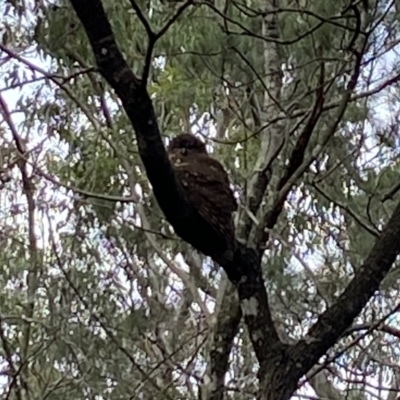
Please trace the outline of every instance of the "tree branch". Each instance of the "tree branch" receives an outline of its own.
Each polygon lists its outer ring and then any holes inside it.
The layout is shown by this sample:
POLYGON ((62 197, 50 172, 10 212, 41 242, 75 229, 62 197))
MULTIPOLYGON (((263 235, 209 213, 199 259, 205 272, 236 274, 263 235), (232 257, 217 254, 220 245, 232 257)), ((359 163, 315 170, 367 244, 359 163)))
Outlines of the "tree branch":
POLYGON ((238 332, 242 314, 235 290, 229 283, 226 287, 217 316, 216 326, 215 324, 212 346, 210 352, 210 362, 209 366, 210 386, 211 390, 208 397, 211 400, 223 400, 225 389, 225 376, 229 366, 229 358, 233 344, 234 339, 238 332))
POLYGON ((154 34, 150 25, 150 24, 141 10, 139 6, 136 2, 135 0, 130 0, 131 5, 132 7, 145 29, 149 40, 152 40, 155 35, 154 34))
POLYGON ((250 249, 236 242, 235 253, 226 251, 225 244, 207 221, 202 218, 187 199, 180 183, 176 178, 162 141, 152 103, 143 82, 137 78, 129 68, 117 45, 110 25, 100 0, 70 0, 86 31, 93 50, 99 71, 118 95, 135 131, 140 155, 149 180, 152 185, 155 196, 166 218, 181 238, 203 253, 209 256, 224 269, 231 281, 236 285, 244 317, 257 358, 262 365, 273 354, 280 354, 287 349, 280 341, 272 320, 261 268, 261 254, 259 250, 250 249))
POLYGON ((203 220, 186 198, 183 189, 175 176, 162 141, 152 103, 145 87, 130 69, 117 45, 110 25, 100 0, 89 0, 84 3, 78 0, 70 0, 86 31, 93 49, 99 71, 118 95, 136 133, 140 155, 156 198, 167 219, 174 228, 177 234, 205 254, 213 257, 217 255, 221 263, 225 265, 227 261, 219 251, 222 245, 219 236, 207 221, 203 220), (196 225, 196 229, 191 228, 196 225))
POLYGON ((389 271, 396 258, 400 253, 400 201, 390 218, 363 265, 357 270, 353 279, 334 305, 324 312, 310 330, 307 336, 293 348, 293 354, 301 366, 299 373, 299 377, 308 371, 329 348, 333 346, 365 306, 389 271))

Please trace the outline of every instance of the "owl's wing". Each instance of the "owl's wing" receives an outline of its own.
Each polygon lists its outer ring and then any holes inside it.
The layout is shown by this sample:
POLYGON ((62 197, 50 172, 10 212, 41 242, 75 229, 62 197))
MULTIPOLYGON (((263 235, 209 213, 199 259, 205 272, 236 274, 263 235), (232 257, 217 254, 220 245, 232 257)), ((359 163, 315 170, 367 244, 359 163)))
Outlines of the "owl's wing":
POLYGON ((215 208, 221 212, 230 214, 237 210, 237 203, 230 186, 228 175, 223 167, 217 160, 212 158, 207 155, 200 155, 185 157, 176 154, 171 156, 171 160, 174 165, 176 173, 181 182, 188 190, 189 194, 196 194, 196 198, 189 199, 197 204, 209 201, 213 203, 215 208))
POLYGON ((210 192, 215 194, 220 200, 227 212, 231 213, 237 210, 237 202, 235 198, 232 190, 230 184, 229 178, 227 172, 219 161, 211 157, 207 157, 207 160, 203 160, 199 159, 198 162, 202 164, 202 168, 199 168, 203 173, 205 181, 206 181, 210 188, 210 192))
POLYGON ((230 246, 234 243, 234 227, 232 214, 237 208, 237 203, 229 184, 228 176, 222 165, 216 160, 206 155, 191 155, 185 156, 178 152, 169 155, 177 176, 184 188, 189 200, 206 220, 208 220, 221 235, 225 242, 230 246))

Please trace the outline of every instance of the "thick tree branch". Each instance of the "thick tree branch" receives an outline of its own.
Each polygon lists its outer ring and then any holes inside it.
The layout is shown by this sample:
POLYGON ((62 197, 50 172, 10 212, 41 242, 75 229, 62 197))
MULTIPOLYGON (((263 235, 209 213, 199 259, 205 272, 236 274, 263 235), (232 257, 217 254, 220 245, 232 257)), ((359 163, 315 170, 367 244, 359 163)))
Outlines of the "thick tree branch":
POLYGON ((71 0, 72 4, 84 26, 92 46, 99 70, 121 100, 124 108, 135 130, 140 155, 156 198, 167 219, 180 237, 208 256, 218 256, 221 265, 227 265, 223 255, 218 252, 221 247, 221 240, 219 236, 205 220, 201 218, 185 197, 183 190, 176 178, 161 139, 153 107, 145 86, 134 74, 129 68, 118 47, 101 2, 97 0, 90 0, 83 2, 76 0, 71 0))
POLYGON ((213 341, 210 353, 210 362, 209 366, 210 380, 210 386, 211 390, 208 397, 211 400, 222 400, 225 392, 225 376, 229 366, 229 358, 234 339, 238 332, 242 314, 236 294, 232 285, 227 285, 221 303, 220 311, 218 311, 216 325, 214 329, 213 341))
POLYGON ((152 185, 155 196, 166 218, 181 238, 203 253, 212 257, 214 261, 224 268, 230 280, 237 286, 240 302, 256 355, 261 365, 273 354, 282 353, 286 349, 279 339, 271 317, 269 306, 261 269, 261 254, 256 250, 247 248, 238 243, 233 254, 226 251, 225 244, 207 221, 202 219, 186 198, 182 187, 176 178, 160 136, 154 109, 144 83, 137 78, 129 68, 117 45, 110 25, 100 0, 70 0, 86 31, 95 56, 99 71, 118 95, 135 131, 140 155, 149 180, 152 185))
POLYGON ((400 253, 400 201, 364 263, 357 271, 353 279, 334 305, 324 312, 310 330, 306 338, 298 343, 293 349, 293 354, 301 367, 299 371, 299 377, 308 371, 328 349, 332 347, 363 309, 389 271, 396 258, 400 253))

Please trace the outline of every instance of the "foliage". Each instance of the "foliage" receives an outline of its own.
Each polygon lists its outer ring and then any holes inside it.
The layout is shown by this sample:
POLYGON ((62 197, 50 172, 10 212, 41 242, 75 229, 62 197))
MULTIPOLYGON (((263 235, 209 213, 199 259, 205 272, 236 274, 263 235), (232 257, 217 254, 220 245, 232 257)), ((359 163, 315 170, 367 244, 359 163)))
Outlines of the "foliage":
MULTIPOLYGON (((215 353, 225 340, 231 347, 228 365, 222 368, 224 398, 255 399, 258 367, 248 333, 241 322, 231 339, 219 334, 219 327, 234 320, 239 307, 223 272, 209 259, 178 238, 158 207, 141 162, 132 128, 118 98, 99 74, 84 30, 69 2, 0 1, 0 9, 4 17, 1 42, 0 229, 0 335, 4 398, 89 399, 170 398, 219 398, 208 385, 217 366, 215 353)), ((289 344, 301 339, 321 312, 332 305, 360 267, 398 202, 399 148, 398 138, 399 14, 394 2, 369 0, 367 9, 340 0, 335 2, 279 1, 206 1, 182 2, 150 0, 114 2, 103 0, 108 17, 129 67, 138 75, 146 68, 147 31, 135 7, 139 7, 155 33, 173 21, 155 45, 148 85, 163 139, 188 130, 203 136, 212 151, 228 169, 241 205, 238 219, 244 220, 251 210, 248 203, 254 177, 267 155, 263 150, 270 137, 279 144, 279 153, 272 158, 267 193, 256 219, 272 204, 281 190, 280 181, 315 110, 321 110, 296 170, 304 169, 293 181, 277 222, 269 227, 262 264, 274 321, 281 338, 289 344), (357 67, 354 54, 362 55, 356 86, 349 87, 357 67), (265 22, 273 16, 275 25, 265 22)), ((399 267, 395 264, 376 294, 338 342, 300 384, 294 398, 304 395, 321 398, 394 399, 393 392, 399 390, 398 363, 398 329, 399 267)))

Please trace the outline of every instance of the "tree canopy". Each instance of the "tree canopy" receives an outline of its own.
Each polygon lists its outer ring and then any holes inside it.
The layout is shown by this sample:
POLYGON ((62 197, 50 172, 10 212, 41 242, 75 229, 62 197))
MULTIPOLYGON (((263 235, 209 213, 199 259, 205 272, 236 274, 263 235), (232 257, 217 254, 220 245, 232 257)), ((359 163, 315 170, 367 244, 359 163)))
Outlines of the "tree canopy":
POLYGON ((298 0, 146 0, 78 0, 42 1, 0 0, 3 22, 0 26, 0 260, 0 323, 1 389, 4 399, 198 399, 202 400, 373 399, 396 400, 400 391, 399 267, 400 237, 399 154, 400 8, 395 0, 339 0, 335 2, 298 0), (215 251, 215 233, 187 199, 164 150, 170 138, 185 131, 198 135, 227 169, 240 208, 235 216, 237 248, 233 255, 215 251))

